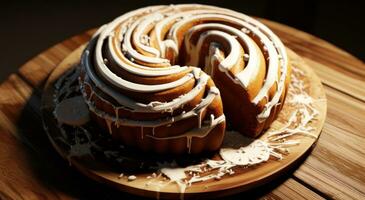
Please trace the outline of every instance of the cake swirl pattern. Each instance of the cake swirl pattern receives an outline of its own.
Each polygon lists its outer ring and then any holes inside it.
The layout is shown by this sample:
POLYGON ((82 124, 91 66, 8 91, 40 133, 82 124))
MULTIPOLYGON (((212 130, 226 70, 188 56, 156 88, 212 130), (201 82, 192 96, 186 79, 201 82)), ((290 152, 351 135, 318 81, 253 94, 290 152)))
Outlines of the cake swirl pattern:
POLYGON ((145 151, 153 151, 161 153, 198 153, 217 150, 222 143, 226 122, 223 108, 233 127, 244 134, 255 137, 268 127, 278 114, 285 98, 290 72, 285 48, 277 36, 261 23, 243 14, 229 10, 211 6, 186 4, 173 6, 155 6, 139 9, 125 14, 99 29, 82 54, 80 83, 84 98, 93 116, 100 125, 109 131, 113 138, 145 151))

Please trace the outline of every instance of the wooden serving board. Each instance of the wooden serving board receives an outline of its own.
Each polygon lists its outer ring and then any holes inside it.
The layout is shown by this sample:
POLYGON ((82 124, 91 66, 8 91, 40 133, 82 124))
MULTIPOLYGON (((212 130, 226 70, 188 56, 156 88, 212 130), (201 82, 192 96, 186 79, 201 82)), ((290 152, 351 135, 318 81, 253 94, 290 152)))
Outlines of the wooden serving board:
MULTIPOLYGON (((284 156, 283 160, 271 159, 264 163, 246 168, 235 168, 235 174, 225 176, 220 180, 211 180, 202 182, 194 183, 181 195, 178 185, 174 182, 161 187, 150 186, 151 178, 146 178, 152 174, 151 170, 131 172, 131 164, 127 163, 124 165, 116 166, 109 162, 87 154, 80 156, 69 157, 70 147, 59 141, 64 136, 60 131, 56 120, 52 114, 55 108, 54 98, 56 91, 54 85, 59 78, 68 71, 76 66, 78 62, 84 46, 80 46, 66 57, 55 69, 49 77, 44 90, 42 102, 42 110, 43 122, 49 138, 57 152, 79 171, 85 175, 95 180, 112 186, 120 190, 146 197, 170 199, 183 198, 214 198, 228 195, 244 191, 271 181, 286 172, 306 154, 315 143, 321 132, 325 120, 327 108, 327 104, 324 90, 320 80, 308 65, 297 55, 293 51, 289 50, 289 56, 294 68, 299 69, 305 74, 299 78, 306 84, 306 92, 316 101, 312 104, 319 113, 310 125, 314 128, 312 132, 317 138, 300 135, 296 135, 290 138, 300 140, 300 144, 289 148, 290 153, 284 156), (128 175, 134 175, 138 178, 132 182, 128 180, 128 175), (121 173, 125 174, 122 178, 119 177, 121 173)), ((286 105, 290 97, 284 105, 283 109, 277 120, 273 123, 271 128, 262 135, 260 139, 266 139, 270 131, 279 129, 286 125, 288 118, 292 115, 293 107, 286 105)), ((225 139, 226 145, 233 145, 226 141, 236 141, 240 138, 231 133, 227 133, 225 139)), ((131 158, 135 161, 148 159, 148 156, 131 154, 131 158)), ((155 181, 169 182, 161 177, 155 181)))

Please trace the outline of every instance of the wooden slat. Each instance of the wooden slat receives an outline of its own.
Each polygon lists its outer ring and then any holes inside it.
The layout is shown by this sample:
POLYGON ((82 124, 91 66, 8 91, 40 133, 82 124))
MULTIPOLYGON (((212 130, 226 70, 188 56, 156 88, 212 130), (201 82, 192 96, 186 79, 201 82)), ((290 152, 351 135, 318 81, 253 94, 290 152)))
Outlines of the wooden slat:
POLYGON ((304 58, 305 62, 309 64, 314 70, 321 79, 323 83, 344 93, 348 94, 365 102, 365 91, 364 87, 365 83, 365 78, 364 80, 351 77, 348 76, 341 72, 324 65, 312 60, 308 59, 309 58, 304 58))
MULTIPOLYGON (((281 185, 275 190, 273 191, 272 192, 275 197, 274 199, 290 199, 295 200, 308 199, 312 200, 317 199, 324 199, 324 198, 311 190, 305 187, 300 183, 293 179, 288 179, 281 185)), ((271 199, 265 196, 265 197, 260 198, 263 199, 271 199)))
POLYGON ((295 177, 328 196, 337 199, 365 199, 365 173, 363 169, 365 165, 365 132, 365 90, 363 86, 365 85, 365 66, 363 62, 355 58, 351 55, 320 39, 292 28, 273 22, 265 21, 279 36, 287 46, 303 57, 306 62, 310 65, 319 76, 324 84, 329 87, 325 87, 328 101, 328 107, 326 123, 320 138, 312 153, 305 162, 295 173, 295 177))
POLYGON ((311 155, 301 167, 294 174, 296 178, 316 189, 328 197, 338 199, 365 199, 365 172, 363 169, 365 165, 365 89, 365 67, 364 63, 346 52, 316 37, 289 27, 273 22, 265 21, 283 41, 287 46, 303 57, 306 62, 310 65, 319 76, 325 85, 328 102, 328 110, 326 122, 323 131, 319 140, 311 155))
MULTIPOLYGON (((48 141, 41 146, 36 146, 43 151, 35 151, 22 143, 8 130, 4 130, 0 125, 0 199, 79 199, 140 199, 125 193, 122 193, 113 189, 90 180, 71 168, 64 160, 60 158, 54 150, 50 146, 48 141)), ((40 131, 42 127, 36 127, 36 131, 40 131)), ((33 121, 34 124, 41 122, 33 121)), ((0 115, 4 114, 0 110, 0 115)), ((16 131, 25 131, 22 129, 16 131)))
POLYGON ((261 19, 264 23, 270 27, 280 38, 286 45, 300 55, 307 58, 320 63, 347 75, 351 77, 355 77, 361 80, 365 80, 365 64, 361 61, 350 54, 323 40, 307 33, 298 30, 278 23, 265 20, 261 19))
POLYGON ((363 102, 359 100, 352 98, 347 95, 341 93, 332 88, 326 87, 326 92, 328 100, 328 115, 332 117, 327 118, 327 122, 337 127, 344 129, 345 131, 365 138, 365 107, 363 102))
POLYGON ((340 199, 365 199, 365 172, 364 168, 365 164, 365 117, 365 108, 364 103, 349 96, 339 92, 331 88, 326 87, 328 102, 328 117, 320 138, 316 146, 311 155, 301 167, 295 172, 295 176, 315 188, 333 198, 340 199))
POLYGON ((33 174, 33 170, 40 170, 38 168, 44 166, 34 166, 35 163, 28 161, 34 157, 30 155, 34 153, 31 148, 27 148, 23 145, 16 139, 6 131, 0 128, 0 157, 1 161, 0 170, 1 174, 0 179, 0 189, 1 187, 0 196, 1 199, 35 199, 48 198, 59 199, 58 195, 51 190, 45 185, 39 183, 39 179, 33 174), (32 164, 32 166, 28 165, 32 164))
MULTIPOLYGON (((12 74, 4 83, 0 85, 1 96, 0 97, 0 127, 6 128, 8 130, 12 133, 14 137, 18 138, 20 142, 27 143, 30 147, 32 144, 28 140, 17 133, 17 125, 22 123, 23 116, 21 111, 25 109, 26 106, 34 108, 31 112, 32 112, 32 118, 40 121, 40 112, 39 108, 40 104, 39 95, 34 98, 30 97, 32 96, 33 89, 28 85, 19 77, 16 75, 12 74)), ((32 120, 30 119, 23 119, 26 120, 32 120)))
MULTIPOLYGON (((32 112, 32 118, 24 118, 26 107, 31 107, 35 108, 40 106, 39 99, 39 95, 32 99, 32 88, 28 85, 19 77, 13 74, 9 77, 7 81, 0 85, 1 94, 0 99, 0 159, 1 165, 0 187, 1 189, 0 196, 5 199, 34 199, 47 198, 60 199, 59 195, 46 185, 41 183, 39 178, 35 178, 40 174, 34 174, 38 172, 46 172, 47 164, 42 159, 36 155, 49 145, 42 146, 42 148, 34 148, 37 140, 46 141, 34 135, 38 133, 44 133, 36 131, 41 131, 39 109, 28 109, 28 112, 32 112), (34 131, 32 136, 23 134, 30 131, 18 129, 20 124, 24 125, 25 123, 31 124, 34 131)), ((42 134, 43 138, 46 135, 42 134)))
POLYGON ((50 48, 32 59, 23 65, 19 70, 19 74, 25 79, 33 86, 37 88, 42 88, 44 82, 50 73, 57 65, 60 62, 70 53, 75 49, 81 45, 85 43, 90 39, 92 34, 96 30, 91 30, 84 33, 73 37, 58 44, 50 48))

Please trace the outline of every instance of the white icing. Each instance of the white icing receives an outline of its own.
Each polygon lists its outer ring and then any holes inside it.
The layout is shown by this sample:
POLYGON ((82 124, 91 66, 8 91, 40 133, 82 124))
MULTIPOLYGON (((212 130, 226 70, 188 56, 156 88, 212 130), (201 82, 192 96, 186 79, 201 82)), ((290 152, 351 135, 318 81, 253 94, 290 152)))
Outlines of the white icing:
MULTIPOLYGON (((190 73, 175 81, 163 84, 155 85, 149 85, 134 83, 123 79, 115 74, 106 66, 104 62, 100 62, 97 66, 102 66, 98 68, 97 67, 99 74, 100 74, 112 84, 116 86, 117 87, 136 92, 145 92, 143 93, 152 92, 157 92, 175 88, 187 82, 192 79, 192 77, 190 73)), ((91 66, 89 55, 86 50, 86 52, 83 57, 83 63, 87 70, 88 74, 93 81, 95 82, 99 82, 101 81, 96 79, 99 79, 95 76, 96 75, 91 73, 91 66)), ((104 88, 100 88, 103 90, 107 90, 105 86, 104 88)), ((110 91, 110 86, 108 86, 108 87, 110 91)))
POLYGON ((220 70, 225 72, 234 66, 238 61, 239 58, 240 60, 240 45, 236 39, 232 36, 226 33, 217 31, 207 31, 205 35, 199 38, 198 45, 198 47, 201 47, 202 43, 206 37, 211 36, 215 36, 220 37, 224 39, 228 42, 230 47, 230 51, 228 55, 225 59, 220 62, 219 67, 220 70))
MULTIPOLYGON (((156 57, 151 57, 145 56, 137 52, 132 46, 131 41, 132 33, 135 29, 141 22, 141 20, 137 20, 130 26, 126 33, 124 37, 124 42, 123 44, 126 49, 127 53, 131 55, 133 58, 141 61, 155 64, 158 63, 166 63, 169 61, 168 60, 156 57)), ((148 22, 149 20, 154 21, 155 20, 161 19, 162 15, 157 13, 146 17, 148 20, 146 20, 148 24, 148 22)), ((138 41, 139 41, 137 38, 135 39, 138 41)))
POLYGON ((54 114, 58 121, 69 125, 78 126, 82 125, 88 122, 90 119, 89 111, 87 106, 82 96, 76 96, 71 98, 63 100, 63 101, 57 104, 55 109, 54 114))
POLYGON ((239 149, 225 148, 220 149, 220 154, 223 160, 235 165, 241 165, 241 166, 258 164, 260 163, 268 160, 270 156, 270 150, 267 144, 267 143, 264 142, 260 140, 256 140, 249 145, 244 147, 240 147, 239 149))
POLYGON ((162 168, 160 172, 167 176, 170 180, 171 181, 176 183, 177 185, 178 183, 180 193, 184 193, 185 190, 187 186, 183 180, 186 178, 185 170, 187 170, 184 168, 162 168))
MULTIPOLYGON (((119 108, 128 109, 135 112, 163 112, 169 110, 173 110, 180 107, 186 103, 192 100, 203 88, 206 83, 207 83, 208 77, 206 74, 202 74, 201 76, 197 77, 197 71, 200 71, 200 69, 196 68, 192 71, 194 78, 199 78, 195 87, 189 92, 169 102, 161 103, 163 102, 150 102, 149 104, 145 104, 137 102, 129 98, 121 93, 110 87, 109 87, 103 82, 96 78, 92 71, 88 71, 90 77, 94 77, 95 84, 105 92, 116 100, 119 104, 124 105, 119 108)), ((91 87, 88 83, 84 82, 80 87, 85 97, 84 87, 83 84, 91 87)), ((101 96, 94 94, 98 97, 103 100, 101 96)), ((108 103, 108 101, 104 100, 105 103, 108 103)), ((119 109, 118 107, 114 109, 119 109)), ((91 100, 89 99, 87 102, 91 100)))
POLYGON ((122 62, 118 56, 116 51, 112 51, 113 47, 112 40, 110 39, 109 38, 108 43, 109 48, 107 50, 111 55, 118 65, 120 67, 130 73, 141 76, 155 77, 160 76, 165 76, 174 74, 179 73, 187 69, 187 67, 185 66, 180 66, 176 65, 168 67, 154 68, 149 67, 140 65, 136 63, 134 63, 130 61, 127 63, 122 62))
POLYGON ((133 175, 129 175, 131 176, 128 176, 127 180, 128 178, 128 181, 133 181, 137 179, 137 177, 133 175))
MULTIPOLYGON (((150 38, 146 35, 141 35, 146 31, 147 33, 146 29, 151 30, 153 26, 155 23, 156 22, 162 19, 163 19, 163 15, 159 13, 154 13, 143 18, 140 23, 136 29, 134 34, 133 37, 133 42, 136 44, 134 45, 150 53, 155 55, 156 58, 160 57, 160 52, 156 49, 149 46, 149 40, 150 38)), ((128 38, 125 39, 128 40, 128 38)), ((150 62, 149 59, 148 62, 150 62)))
MULTIPOLYGON (((187 49, 192 49, 193 52, 199 52, 202 44, 203 39, 209 35, 208 31, 207 34, 200 38, 198 44, 196 48, 192 47, 189 41, 194 32, 200 31, 206 29, 218 29, 230 34, 236 35, 240 41, 242 41, 247 48, 249 54, 244 54, 244 59, 248 62, 244 69, 233 78, 236 83, 240 83, 243 87, 247 88, 250 82, 254 80, 259 71, 261 63, 259 57, 259 53, 260 49, 255 45, 253 40, 245 34, 238 30, 234 28, 230 27, 226 25, 215 23, 211 23, 207 24, 202 24, 195 26, 189 30, 189 32, 186 37, 185 41, 185 45, 187 49), (248 55, 252 55, 249 58, 248 55)), ((238 61, 231 58, 235 58, 237 56, 232 56, 225 58, 221 58, 218 60, 227 60, 228 63, 234 63, 238 61)), ((225 72, 226 66, 231 66, 234 64, 227 64, 222 61, 219 65, 222 65, 221 69, 225 72)), ((198 60, 188 62, 193 65, 198 63, 198 60)), ((239 49, 231 50, 232 51, 239 52, 239 49)), ((199 57, 192 57, 196 59, 199 57)))
MULTIPOLYGON (((117 123, 120 125, 127 126, 152 127, 156 127, 170 124, 174 122, 178 122, 178 121, 192 117, 197 116, 197 113, 201 112, 204 109, 213 101, 217 94, 217 89, 214 89, 214 88, 209 91, 207 96, 194 108, 190 111, 181 113, 180 115, 168 117, 163 119, 155 120, 142 121, 140 120, 133 120, 119 117, 118 120, 116 117, 106 113, 103 111, 96 109, 96 107, 90 102, 86 101, 89 107, 90 111, 94 112, 96 115, 105 119, 107 123, 117 123)), ((218 118, 216 119, 220 119, 222 118, 218 118)))

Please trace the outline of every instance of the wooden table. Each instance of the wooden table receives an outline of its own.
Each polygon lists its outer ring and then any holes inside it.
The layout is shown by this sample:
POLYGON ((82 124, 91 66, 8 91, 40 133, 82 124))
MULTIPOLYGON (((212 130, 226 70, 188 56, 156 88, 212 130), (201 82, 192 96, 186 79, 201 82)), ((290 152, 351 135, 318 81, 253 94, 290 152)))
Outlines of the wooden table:
MULTIPOLYGON (((342 50, 316 37, 292 28, 273 22, 261 20, 266 24, 281 38, 286 45, 304 58, 307 63, 311 66, 323 81, 328 99, 328 111, 325 126, 316 146, 307 158, 288 174, 268 184, 243 194, 238 194, 230 198, 237 199, 241 196, 266 199, 320 199, 324 198, 345 199, 365 199, 365 80, 365 64, 356 58, 342 50)), ((103 199, 136 199, 137 197, 120 192, 90 180, 77 172, 54 151, 42 127, 40 112, 40 102, 43 86, 48 76, 58 63, 73 50, 89 40, 94 29, 85 33, 75 36, 60 43, 43 52, 23 65, 18 72, 10 75, 7 80, 0 85, 0 199, 103 199)))

